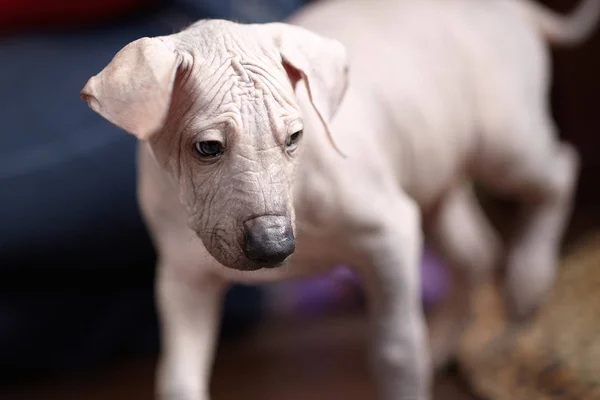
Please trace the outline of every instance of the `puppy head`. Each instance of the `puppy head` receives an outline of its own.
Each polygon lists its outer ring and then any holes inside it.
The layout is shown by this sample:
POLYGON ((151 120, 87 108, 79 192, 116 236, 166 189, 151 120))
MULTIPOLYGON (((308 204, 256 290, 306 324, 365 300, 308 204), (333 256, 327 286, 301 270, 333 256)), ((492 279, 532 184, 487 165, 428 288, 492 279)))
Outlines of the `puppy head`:
POLYGON ((80 95, 90 107, 107 120, 148 144, 157 161, 179 188, 179 197, 188 214, 188 225, 197 234, 213 257, 225 266, 242 270, 279 266, 294 250, 294 214, 292 190, 295 164, 302 147, 303 121, 294 93, 297 82, 304 82, 311 102, 325 126, 335 114, 347 86, 346 50, 338 42, 318 36, 304 29, 281 23, 247 25, 220 20, 204 20, 175 35, 139 39, 124 47, 102 71, 88 81, 80 95))

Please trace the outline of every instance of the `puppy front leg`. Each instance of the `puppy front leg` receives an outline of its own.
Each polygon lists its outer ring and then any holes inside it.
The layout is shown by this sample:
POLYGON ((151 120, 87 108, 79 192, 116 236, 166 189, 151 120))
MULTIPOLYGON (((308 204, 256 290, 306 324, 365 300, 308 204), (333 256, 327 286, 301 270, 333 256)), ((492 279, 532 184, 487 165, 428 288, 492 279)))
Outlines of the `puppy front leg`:
POLYGON ((172 263, 162 262, 158 271, 157 296, 159 315, 161 324, 162 346, 158 369, 157 384, 157 399, 162 400, 209 400, 209 390, 210 374, 214 353, 215 337, 218 329, 224 283, 211 275, 194 276, 184 273, 189 267, 180 268, 172 263))
POLYGON ((382 400, 426 400, 430 398, 430 358, 426 343, 426 326, 420 299, 420 262, 422 247, 422 234, 418 207, 409 199, 403 199, 400 205, 386 213, 384 226, 378 234, 372 234, 361 244, 366 246, 369 267, 361 271, 369 299, 373 330, 371 356, 372 367, 382 400))

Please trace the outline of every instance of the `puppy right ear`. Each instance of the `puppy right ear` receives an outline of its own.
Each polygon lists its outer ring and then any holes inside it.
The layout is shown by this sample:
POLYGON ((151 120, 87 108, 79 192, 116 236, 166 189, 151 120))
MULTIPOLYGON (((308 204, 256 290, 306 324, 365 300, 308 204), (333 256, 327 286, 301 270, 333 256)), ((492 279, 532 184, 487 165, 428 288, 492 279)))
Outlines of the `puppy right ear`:
POLYGON ((177 71, 181 62, 181 57, 160 38, 145 38, 137 39, 119 51, 108 65, 98 74, 91 77, 79 95, 93 110, 111 123, 142 140, 146 140, 157 131, 163 127, 170 107, 173 88, 177 71))

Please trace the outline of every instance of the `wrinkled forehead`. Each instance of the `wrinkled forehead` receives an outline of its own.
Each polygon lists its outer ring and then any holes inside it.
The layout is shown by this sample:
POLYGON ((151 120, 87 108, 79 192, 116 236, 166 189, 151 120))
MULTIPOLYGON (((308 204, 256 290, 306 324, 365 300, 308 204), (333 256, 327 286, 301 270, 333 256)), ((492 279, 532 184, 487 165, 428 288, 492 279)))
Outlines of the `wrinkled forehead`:
POLYGON ((181 43, 187 53, 191 54, 193 60, 185 87, 193 96, 196 108, 206 118, 216 118, 225 116, 235 119, 237 123, 251 123, 267 118, 275 124, 286 124, 299 117, 293 89, 273 39, 260 30, 259 25, 246 25, 218 20, 208 20, 197 23, 178 35, 181 43))
POLYGON ((260 24, 241 24, 223 20, 201 20, 176 35, 183 42, 190 45, 203 56, 207 59, 216 56, 222 58, 228 56, 236 56, 250 59, 266 55, 275 58, 278 52, 273 38, 268 36, 267 33, 260 24))

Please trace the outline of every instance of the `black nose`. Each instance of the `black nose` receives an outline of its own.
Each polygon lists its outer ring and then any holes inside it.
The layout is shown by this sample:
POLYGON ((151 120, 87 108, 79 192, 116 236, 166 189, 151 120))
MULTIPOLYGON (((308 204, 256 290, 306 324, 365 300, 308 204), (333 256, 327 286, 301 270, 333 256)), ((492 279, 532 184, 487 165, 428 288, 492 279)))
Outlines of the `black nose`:
POLYGON ((295 241, 290 219, 288 217, 268 215, 254 218, 245 222, 244 251, 247 258, 265 266, 266 267, 275 266, 283 261, 295 251, 295 241))

